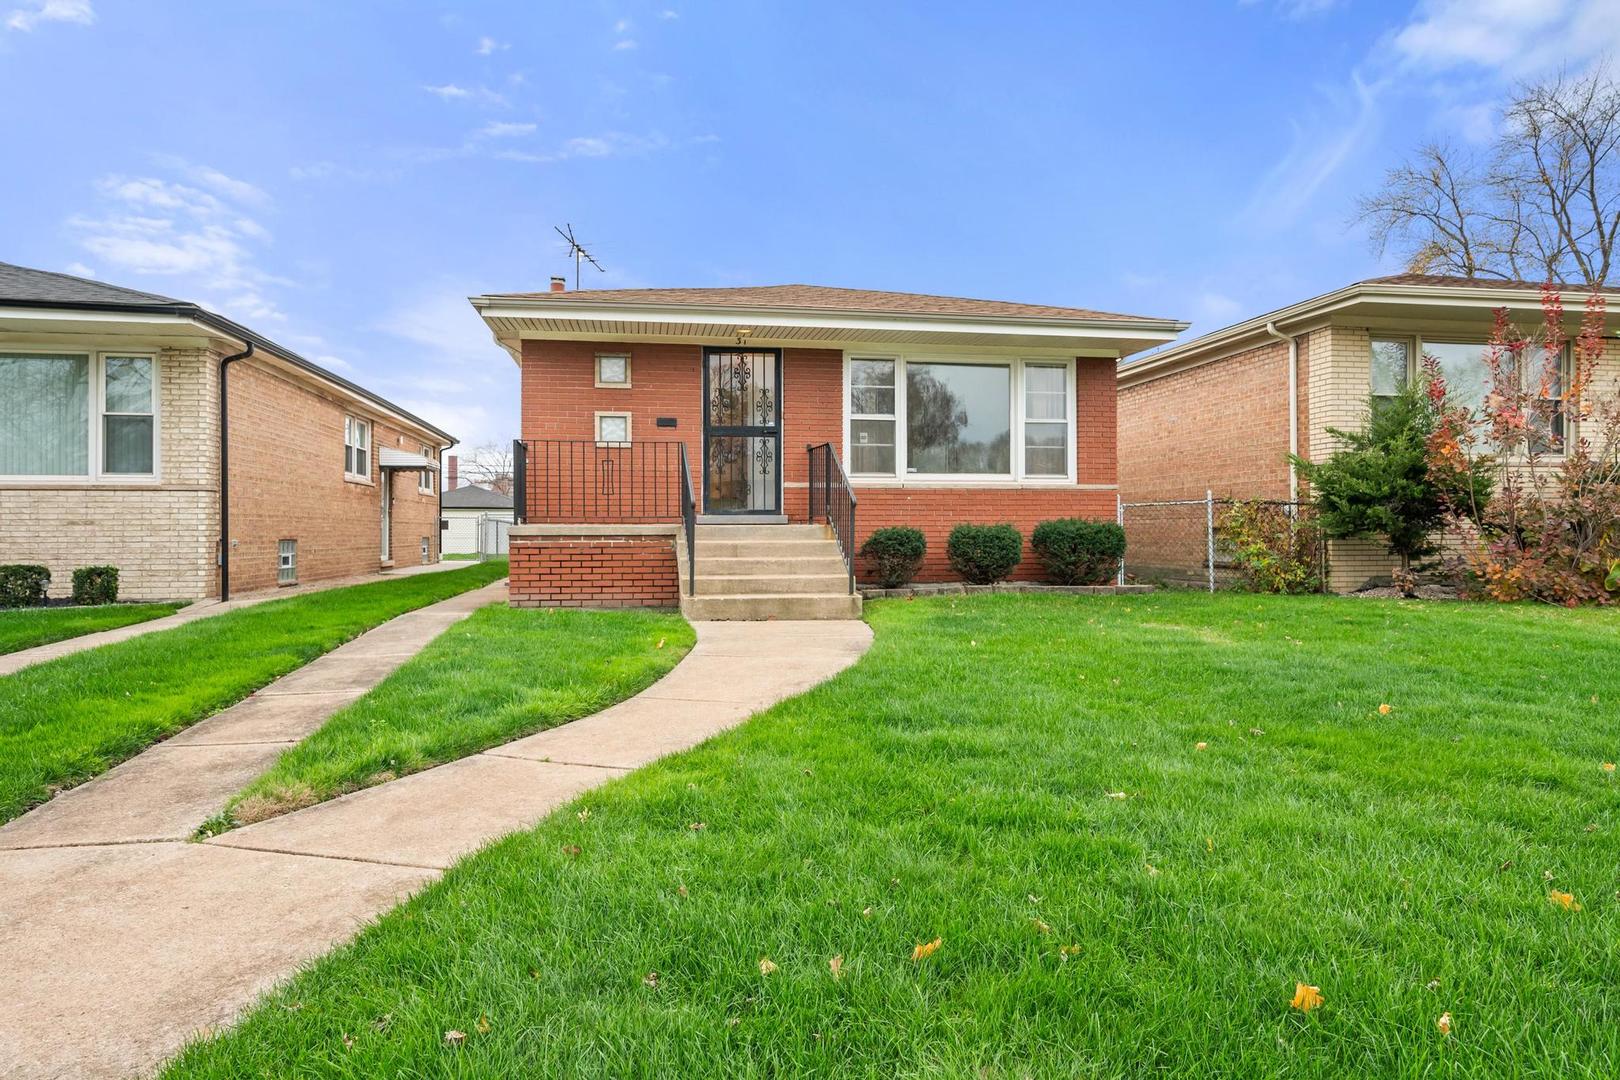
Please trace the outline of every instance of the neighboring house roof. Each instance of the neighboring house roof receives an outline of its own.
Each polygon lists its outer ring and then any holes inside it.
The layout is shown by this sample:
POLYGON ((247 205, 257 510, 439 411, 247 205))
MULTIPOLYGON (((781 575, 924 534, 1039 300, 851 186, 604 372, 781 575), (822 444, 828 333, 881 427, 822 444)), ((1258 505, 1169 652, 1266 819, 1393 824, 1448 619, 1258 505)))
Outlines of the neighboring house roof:
MULTIPOLYGON (((1423 274, 1400 274, 1355 282, 1341 288, 1219 329, 1121 363, 1117 371, 1120 385, 1127 386, 1220 359, 1248 349, 1271 336, 1300 334, 1314 326, 1324 324, 1334 312, 1349 308, 1403 318, 1432 318, 1439 312, 1451 317, 1471 311, 1483 317, 1496 308, 1539 309, 1544 284, 1529 282, 1423 274)), ((1550 283, 1562 295, 1566 312, 1574 318, 1594 291, 1602 295, 1620 295, 1620 288, 1600 287, 1595 290, 1580 284, 1550 283)), ((1620 316, 1619 304, 1610 310, 1610 323, 1620 316)))
POLYGON ((656 288, 493 294, 489 299, 535 299, 557 303, 645 304, 833 312, 861 312, 919 315, 950 315, 1068 320, 1164 323, 1170 320, 1077 308, 910 293, 797 284, 720 288, 656 288))
POLYGON ((606 342, 745 342, 762 347, 832 348, 947 345, 952 347, 1018 349, 1050 355, 1090 350, 1122 356, 1170 341, 1187 327, 1187 322, 1076 308, 920 294, 796 284, 729 288, 620 289, 494 294, 470 298, 499 344, 519 360, 523 340, 594 340, 606 342))
POLYGON ((337 386, 392 413, 453 444, 456 438, 420 417, 243 326, 190 302, 65 274, 0 262, 0 308, 28 308, 79 311, 120 311, 195 320, 228 338, 270 353, 332 385, 337 386))
POLYGON ((513 508, 513 500, 511 496, 474 485, 445 490, 442 495, 442 505, 444 509, 473 509, 508 510, 513 508))

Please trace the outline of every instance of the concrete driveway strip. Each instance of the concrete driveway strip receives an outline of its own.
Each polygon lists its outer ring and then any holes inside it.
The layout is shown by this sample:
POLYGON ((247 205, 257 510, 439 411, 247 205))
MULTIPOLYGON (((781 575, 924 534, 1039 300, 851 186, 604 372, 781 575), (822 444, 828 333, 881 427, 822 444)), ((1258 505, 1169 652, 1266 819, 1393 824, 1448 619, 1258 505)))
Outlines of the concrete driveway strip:
MULTIPOLYGON (((0 883, 0 1027, 9 1037, 0 1078, 119 1077, 150 1074, 191 1037, 227 1023, 300 964, 342 941, 464 854, 536 821, 584 791, 658 757, 693 746, 854 663, 870 643, 870 629, 862 622, 696 623, 698 643, 677 668, 649 690, 593 716, 440 767, 226 834, 206 843, 126 842, 189 823, 213 795, 205 775, 252 767, 229 751, 275 752, 360 689, 331 670, 283 680, 240 705, 125 764, 101 781, 108 793, 98 799, 70 792, 0 830, 0 883), (156 807, 165 789, 178 808, 156 807), (200 767, 188 772, 182 766, 189 753, 200 767)), ((350 670, 380 679, 373 662, 394 659, 395 640, 356 640, 350 670)), ((211 814, 241 784, 232 779, 204 814, 211 814)))
POLYGON ((62 793, 36 809, 0 827, 0 849, 186 839, 255 776, 270 766, 281 752, 318 728, 329 716, 368 691, 447 628, 483 606, 505 600, 505 583, 496 583, 399 616, 320 657, 247 698, 86 783, 62 793))

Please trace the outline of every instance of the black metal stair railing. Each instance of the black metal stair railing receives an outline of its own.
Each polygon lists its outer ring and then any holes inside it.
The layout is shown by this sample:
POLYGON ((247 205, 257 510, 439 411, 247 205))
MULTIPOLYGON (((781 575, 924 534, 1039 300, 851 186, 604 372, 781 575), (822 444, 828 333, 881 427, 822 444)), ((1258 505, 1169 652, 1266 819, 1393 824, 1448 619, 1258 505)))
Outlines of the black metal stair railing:
POLYGON ((688 595, 695 596, 695 534, 697 505, 685 446, 683 442, 680 446, 679 461, 681 488, 681 514, 687 555, 688 595))
POLYGON ((848 571, 848 587, 851 594, 855 593, 855 530, 857 501, 847 477, 831 443, 808 446, 809 464, 809 521, 824 522, 832 528, 837 539, 848 571))

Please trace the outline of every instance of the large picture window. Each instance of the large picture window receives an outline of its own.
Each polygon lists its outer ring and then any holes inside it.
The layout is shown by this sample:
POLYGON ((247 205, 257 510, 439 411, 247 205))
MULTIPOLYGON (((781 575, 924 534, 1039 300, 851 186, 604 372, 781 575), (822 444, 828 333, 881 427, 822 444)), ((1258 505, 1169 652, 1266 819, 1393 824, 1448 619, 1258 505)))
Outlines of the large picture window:
POLYGON ((0 476, 23 478, 129 479, 155 476, 157 466, 156 359, 144 355, 0 351, 0 476))
MULTIPOLYGON (((1444 380, 1450 400, 1480 415, 1491 391, 1490 344, 1476 342, 1415 341, 1409 338, 1374 338, 1371 342, 1371 394, 1374 407, 1395 396, 1408 381, 1416 377, 1420 357, 1433 357, 1444 380)), ((1542 435, 1542 450, 1556 450, 1562 446, 1566 427, 1562 406, 1563 385, 1568 381, 1569 353, 1567 347, 1560 357, 1558 379, 1549 390, 1556 409, 1550 431, 1542 435)), ((1532 388, 1537 387, 1544 375, 1543 354, 1537 351, 1534 357, 1520 361, 1510 356, 1505 362, 1506 371, 1514 371, 1532 388)))
POLYGON ((848 362, 848 463, 851 475, 902 479, 955 478, 1064 480, 1071 477, 1073 465, 1072 366, 1066 362, 851 356, 848 362))

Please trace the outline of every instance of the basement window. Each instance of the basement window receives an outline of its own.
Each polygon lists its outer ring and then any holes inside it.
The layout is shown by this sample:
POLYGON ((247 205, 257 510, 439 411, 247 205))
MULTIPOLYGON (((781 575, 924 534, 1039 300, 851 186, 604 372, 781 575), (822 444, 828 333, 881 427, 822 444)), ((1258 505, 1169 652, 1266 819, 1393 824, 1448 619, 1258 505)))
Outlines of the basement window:
POLYGON ((420 544, 421 550, 421 562, 425 565, 431 563, 431 551, 430 538, 426 536, 422 536, 420 544))
POLYGON ((292 539, 284 539, 279 541, 278 564, 278 573, 277 577, 278 585, 291 585, 297 583, 297 541, 292 539))

